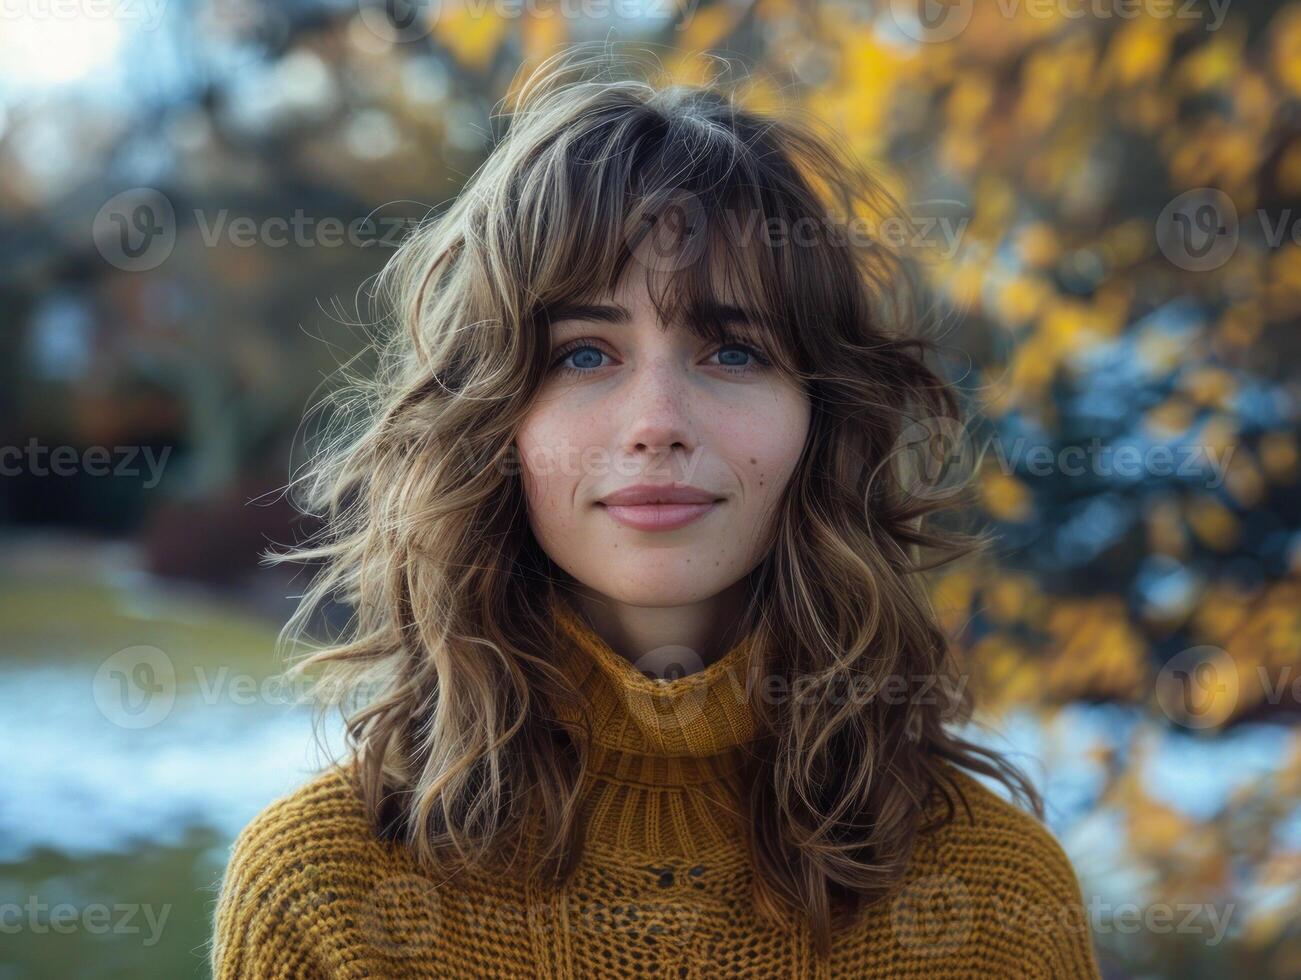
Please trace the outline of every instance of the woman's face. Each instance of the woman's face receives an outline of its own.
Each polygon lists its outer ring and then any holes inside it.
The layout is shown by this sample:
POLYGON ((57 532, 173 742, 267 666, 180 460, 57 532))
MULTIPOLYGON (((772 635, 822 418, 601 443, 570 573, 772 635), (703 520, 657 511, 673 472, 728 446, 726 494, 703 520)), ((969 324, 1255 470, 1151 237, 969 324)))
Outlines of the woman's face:
MULTIPOLYGON (((704 341, 677 325, 662 330, 642 275, 628 275, 618 290, 588 307, 556 312, 553 318, 548 375, 517 436, 530 522, 536 538, 552 560, 580 583, 616 601, 640 606, 686 605, 713 597, 752 571, 766 554, 775 507, 801 454, 809 424, 810 406, 805 392, 743 345, 704 341), (654 503, 664 490, 695 491, 701 502, 654 503), (610 496, 639 486, 652 488, 646 499, 621 503, 610 496)), ((734 333, 765 355, 759 336, 738 321, 734 333)))

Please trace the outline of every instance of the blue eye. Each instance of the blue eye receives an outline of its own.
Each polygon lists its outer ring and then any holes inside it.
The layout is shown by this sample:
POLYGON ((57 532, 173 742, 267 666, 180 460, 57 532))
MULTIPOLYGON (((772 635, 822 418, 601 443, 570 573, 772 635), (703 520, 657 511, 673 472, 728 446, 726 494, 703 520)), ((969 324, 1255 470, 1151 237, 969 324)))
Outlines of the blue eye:
MULTIPOLYGON (((734 354, 739 354, 743 357, 751 357, 755 355, 753 349, 741 344, 730 344, 719 349, 719 353, 720 359, 729 353, 734 354)), ((742 367, 746 366, 744 361, 723 361, 724 366, 733 367, 742 367)))
POLYGON ((720 365, 730 374, 743 375, 765 370, 772 366, 772 362, 754 345, 738 340, 733 340, 725 343, 717 349, 716 354, 720 359, 720 365), (736 360, 738 356, 750 360, 736 360))
POLYGON ((589 344, 580 344, 570 348, 562 353, 557 361, 557 365, 563 365, 564 361, 573 359, 575 366, 564 365, 566 370, 587 371, 601 366, 600 359, 605 356, 603 352, 589 344))
MULTIPOLYGON (((589 340, 579 339, 571 342, 560 350, 551 365, 552 369, 576 375, 589 373, 603 366, 601 358, 609 356, 589 340)), ((714 355, 720 358, 719 366, 732 374, 745 374, 770 366, 771 362, 753 345, 739 341, 729 341, 716 349, 714 355)))

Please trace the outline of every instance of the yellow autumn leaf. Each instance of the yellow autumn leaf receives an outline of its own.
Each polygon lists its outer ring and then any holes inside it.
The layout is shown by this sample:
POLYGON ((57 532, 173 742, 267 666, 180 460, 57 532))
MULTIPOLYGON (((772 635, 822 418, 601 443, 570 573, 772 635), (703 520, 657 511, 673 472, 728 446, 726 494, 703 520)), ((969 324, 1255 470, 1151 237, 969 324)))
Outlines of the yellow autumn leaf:
POLYGON ((942 628, 951 635, 964 625, 970 614, 971 603, 974 593, 974 580, 971 573, 966 571, 957 571, 944 576, 933 583, 930 592, 932 602, 941 620, 942 628))
POLYGON ((1008 380, 1010 387, 1022 394, 1044 388, 1053 378, 1060 360, 1058 353, 1047 339, 1039 334, 1032 334, 1024 343, 1020 345, 1012 356, 1008 380))
POLYGON ((1004 283, 998 291, 997 305, 1002 321, 1009 326, 1018 326, 1035 320, 1047 304, 1055 295, 1055 290, 1047 280, 1036 276, 1015 276, 1004 283))
POLYGON ((488 4, 470 4, 461 0, 450 0, 441 6, 432 34, 452 55, 458 63, 476 70, 485 69, 509 30, 509 23, 488 4))
POLYGON ((1199 641, 1216 645, 1225 646, 1233 634, 1241 628, 1249 615, 1252 595, 1226 583, 1212 583, 1203 593, 1194 610, 1191 620, 1193 634, 1199 641))
POLYGON ((1290 666, 1301 669, 1301 582, 1285 580, 1273 584, 1251 603, 1240 627, 1227 639, 1226 648, 1237 661, 1255 666, 1262 665, 1280 670, 1290 666))
POLYGON ((975 134, 965 129, 952 128, 944 131, 940 137, 939 155, 946 169, 959 174, 969 174, 975 171, 983 158, 987 144, 975 134))
POLYGON ((704 51, 719 46, 735 25, 744 8, 726 3, 721 3, 703 7, 695 5, 682 8, 692 16, 684 19, 684 25, 674 42, 679 48, 690 51, 704 51))
POLYGON ((1130 814, 1129 829, 1131 842, 1141 850, 1162 853, 1169 849, 1173 843, 1182 840, 1191 828, 1187 819, 1172 807, 1154 801, 1130 814))
POLYGON ((986 613, 994 621, 1003 625, 1010 625, 1024 620, 1028 609, 1038 590, 1031 579, 1026 575, 1008 572, 998 575, 994 581, 983 593, 986 613))
POLYGON ((1144 426, 1159 439, 1179 435, 1186 431, 1196 417, 1194 407, 1184 398, 1178 395, 1172 395, 1164 401, 1152 407, 1147 413, 1144 419, 1144 426))
POLYGON ((1301 137, 1291 139, 1280 158, 1275 172, 1281 191, 1289 197, 1301 197, 1301 137))
POLYGON ((976 676, 974 686, 979 702, 984 709, 997 712, 1011 705, 1036 703, 1041 699, 1043 686, 1041 672, 1038 666, 1028 655, 1023 645, 1010 637, 999 633, 991 633, 974 644, 969 654, 970 665, 976 676))
POLYGON ((1222 368, 1206 366, 1185 372, 1180 378, 1179 386, 1196 404, 1225 408, 1229 399, 1236 389, 1236 385, 1231 374, 1222 368))
POLYGON ((952 303, 957 309, 975 312, 980 308, 981 294, 985 280, 985 269, 980 261, 967 261, 949 267, 942 277, 942 287, 952 303))
POLYGON ((1158 84, 1148 84, 1126 93, 1115 109, 1117 120, 1129 128, 1142 133, 1156 135, 1169 131, 1177 116, 1178 106, 1169 89, 1158 84))
POLYGON ((1113 256, 1115 265, 1128 266, 1136 263, 1149 253, 1152 247, 1152 237, 1150 224, 1136 219, 1132 219, 1120 223, 1105 231, 1103 237, 1103 243, 1113 256))
POLYGON ((1232 456, 1228 460, 1224 477, 1224 485, 1238 506, 1244 509, 1249 509, 1259 505, 1264 494, 1265 486, 1264 475, 1247 446, 1237 446, 1232 456))
POLYGON ((1298 462, 1299 456, 1296 435, 1289 431, 1279 431, 1264 434, 1260 439, 1259 452, 1262 465, 1269 480, 1274 483, 1288 485, 1296 482, 1298 475, 1298 462))
POLYGON ((983 469, 981 477, 983 503, 986 510, 996 519, 1008 522, 1023 522, 1032 515, 1032 496, 1024 484, 1016 477, 1003 471, 998 465, 988 465, 983 469))
POLYGON ((1062 250, 1060 239, 1052 225, 1043 221, 1036 221, 1030 223, 1021 229, 1015 240, 1015 248, 1023 263, 1030 267, 1040 269, 1052 266, 1059 260, 1062 250))
POLYGON ((1116 337, 1122 334, 1127 327, 1135 290, 1132 282, 1117 279, 1102 283, 1096 291, 1092 308, 1091 319, 1096 330, 1107 337, 1116 337))
POLYGON ((1240 525, 1236 516, 1214 497, 1205 494, 1201 494, 1189 500, 1186 506, 1186 520, 1199 540, 1212 549, 1219 551, 1227 551, 1238 542, 1240 531, 1240 525))
POLYGON ((1191 188, 1211 185, 1224 189, 1242 214, 1250 208, 1238 197, 1244 181, 1258 170, 1261 147, 1251 132, 1220 119, 1212 119, 1205 122, 1185 139, 1178 141, 1169 157, 1169 168, 1173 182, 1179 187, 1191 188))
POLYGON ((750 110, 758 113, 779 115, 788 108, 781 93, 767 76, 758 76, 739 86, 736 93, 738 103, 750 110))
POLYGON ((1093 599, 1059 599, 1051 605, 1047 620, 1047 629, 1052 639, 1052 649, 1045 672, 1045 681, 1056 699, 1065 699, 1086 696, 1100 696, 1131 700, 1140 697, 1147 686, 1146 644, 1130 622, 1124 603, 1114 595, 1093 599))
POLYGON ((1188 539, 1179 507, 1173 499, 1163 498, 1149 508, 1146 518, 1148 548, 1152 553, 1180 557, 1186 556, 1188 549, 1188 539))
POLYGON ((993 103, 994 87, 987 74, 977 71, 962 75, 946 100, 945 110, 949 126, 969 129, 978 126, 993 103))
POLYGON ((1265 322, 1262 313, 1261 304, 1258 300, 1253 299, 1233 304, 1226 308, 1217 326, 1217 332, 1220 338, 1238 347, 1247 347, 1258 338, 1265 322))
POLYGON ((1235 79, 1241 70, 1246 39, 1245 33, 1236 22, 1226 22, 1219 31, 1180 60, 1173 74, 1176 86, 1185 93, 1200 93, 1226 85, 1235 79))
POLYGON ((1236 417, 1220 412, 1212 416, 1202 428, 1199 439, 1200 445, 1208 457, 1222 461, 1238 448, 1240 440, 1240 430, 1236 417))
POLYGON ((1272 895, 1272 900, 1255 903, 1251 915, 1243 922, 1242 941, 1253 949, 1280 945, 1280 954, 1275 959, 1278 976, 1296 976, 1301 968, 1301 953, 1291 953, 1292 962, 1288 963, 1286 958, 1289 954, 1286 943, 1280 942, 1289 929, 1293 929, 1301 911, 1301 855, 1294 853, 1267 854, 1256 873, 1257 891, 1272 895))
POLYGON ((1089 347, 1101 338, 1103 332, 1098 329, 1096 314, 1089 303, 1071 297, 1058 297, 1048 304, 1040 321, 1040 329, 1047 342, 1062 354, 1070 354, 1089 347))
POLYGON ((1284 245, 1270 255, 1264 293, 1269 319, 1281 319, 1301 313, 1301 246, 1287 240, 1284 245))
POLYGON ((1233 114, 1247 128, 1262 135, 1273 126, 1282 100, 1285 96, 1275 86, 1271 85, 1267 74, 1253 66, 1243 66, 1234 80, 1232 88, 1233 114))
POLYGON ((1121 86, 1131 86, 1146 80, 1154 80, 1162 74, 1168 62, 1172 38, 1170 28, 1161 21, 1153 18, 1136 18, 1116 31, 1104 60, 1103 76, 1121 86))
POLYGON ((1288 740, 1288 747, 1286 759, 1279 771, 1282 784, 1279 788, 1288 798, 1296 798, 1301 797, 1301 727, 1297 727, 1291 733, 1288 740))
MULTIPOLYGON (((568 38, 568 22, 564 17, 554 16, 539 16, 522 18, 520 24, 522 53, 526 62, 536 63, 541 61, 568 38)), ((525 72, 519 72, 519 76, 524 76, 525 72)))
POLYGON ((1265 32, 1272 40, 1270 55, 1270 65, 1275 77, 1283 88, 1294 96, 1301 95, 1301 9, 1292 4, 1281 8, 1265 32))

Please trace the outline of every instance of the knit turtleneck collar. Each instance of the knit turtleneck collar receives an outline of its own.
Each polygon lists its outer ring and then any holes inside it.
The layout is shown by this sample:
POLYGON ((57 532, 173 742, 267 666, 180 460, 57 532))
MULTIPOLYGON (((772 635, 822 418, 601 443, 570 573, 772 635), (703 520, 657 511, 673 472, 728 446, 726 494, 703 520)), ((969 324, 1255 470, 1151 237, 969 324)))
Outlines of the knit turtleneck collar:
POLYGON ((590 770, 598 777, 649 786, 702 783, 734 775, 756 730, 756 721, 746 693, 747 668, 753 648, 753 633, 735 644, 722 657, 700 670, 668 681, 646 676, 632 663, 615 652, 568 601, 557 595, 552 606, 558 630, 557 662, 587 702, 581 719, 568 705, 556 705, 556 710, 567 722, 590 725, 590 770))

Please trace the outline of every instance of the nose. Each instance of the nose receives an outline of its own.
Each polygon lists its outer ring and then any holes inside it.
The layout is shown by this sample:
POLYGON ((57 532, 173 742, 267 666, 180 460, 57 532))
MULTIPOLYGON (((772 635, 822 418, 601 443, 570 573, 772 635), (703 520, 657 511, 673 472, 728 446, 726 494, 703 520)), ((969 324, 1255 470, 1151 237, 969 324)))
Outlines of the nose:
POLYGON ((696 436, 691 404, 681 368, 670 355, 654 357, 637 369, 628 382, 622 401, 626 419, 622 441, 624 450, 633 455, 647 454, 656 455, 677 449, 689 453, 696 447, 696 436))

